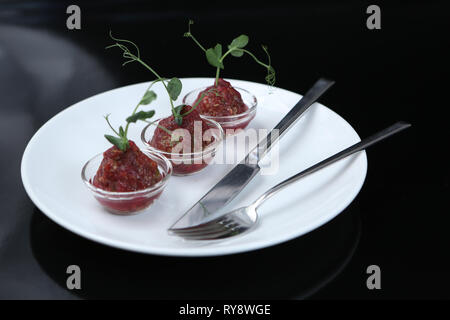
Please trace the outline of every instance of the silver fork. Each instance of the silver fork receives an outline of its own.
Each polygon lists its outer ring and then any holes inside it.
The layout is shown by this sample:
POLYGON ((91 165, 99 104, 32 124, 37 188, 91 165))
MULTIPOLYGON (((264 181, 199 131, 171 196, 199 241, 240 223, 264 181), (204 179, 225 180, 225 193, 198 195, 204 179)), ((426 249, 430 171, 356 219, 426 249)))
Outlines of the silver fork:
POLYGON ((382 140, 411 126, 410 124, 403 122, 398 122, 393 125, 353 145, 316 164, 301 172, 296 174, 276 185, 267 191, 247 207, 242 207, 224 214, 219 217, 207 222, 194 226, 183 228, 173 228, 168 230, 170 234, 175 235, 191 240, 207 240, 227 238, 238 235, 251 229, 256 223, 258 219, 257 209, 262 203, 285 187, 308 175, 321 169, 352 154, 361 151, 382 140))

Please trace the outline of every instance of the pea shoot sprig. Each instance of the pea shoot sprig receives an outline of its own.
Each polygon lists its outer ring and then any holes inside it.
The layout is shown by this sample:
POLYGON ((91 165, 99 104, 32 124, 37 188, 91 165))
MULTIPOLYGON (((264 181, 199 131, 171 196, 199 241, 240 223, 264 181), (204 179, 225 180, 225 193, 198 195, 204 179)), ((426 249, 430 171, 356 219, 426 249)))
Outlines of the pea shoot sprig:
MULTIPOLYGON (((206 94, 206 93, 199 99, 196 102, 191 109, 183 113, 181 112, 186 105, 182 104, 175 107, 174 103, 178 98, 182 90, 182 83, 178 78, 174 77, 170 79, 162 78, 157 72, 141 59, 138 46, 133 42, 129 40, 114 38, 110 31, 110 38, 117 42, 106 47, 106 49, 117 47, 123 51, 122 56, 127 60, 121 65, 123 66, 132 62, 138 62, 151 72, 156 78, 150 86, 157 82, 161 82, 163 85, 169 97, 172 113, 177 124, 181 126, 184 117, 191 113, 195 109, 206 94), (129 48, 126 45, 127 43, 132 45, 136 49, 136 53, 131 52, 129 48)), ((146 121, 145 115, 141 112, 143 118, 139 118, 138 113, 136 114, 137 120, 143 120, 152 124, 154 123, 146 121)), ((157 95, 152 91, 147 91, 146 95, 157 95)), ((138 105, 135 109, 135 112, 137 109, 138 105)), ((163 129, 168 130, 164 128, 163 129)))
POLYGON ((194 24, 193 20, 189 20, 188 27, 188 32, 184 33, 184 37, 191 38, 205 53, 206 58, 209 64, 216 68, 215 86, 217 86, 221 69, 224 69, 223 60, 229 55, 236 57, 242 57, 245 53, 249 55, 260 65, 267 69, 267 74, 265 79, 268 84, 274 86, 276 78, 274 69, 271 65, 271 59, 267 47, 263 45, 262 47, 268 58, 268 64, 266 64, 257 59, 254 54, 244 48, 247 46, 249 39, 248 35, 243 34, 232 40, 232 42, 227 46, 228 50, 222 54, 222 45, 219 43, 212 48, 205 49, 193 35, 191 32, 191 25, 194 24))
POLYGON ((155 114, 155 110, 146 111, 142 111, 137 112, 139 106, 144 105, 148 105, 157 98, 157 94, 150 89, 153 84, 153 82, 147 89, 145 93, 139 102, 134 109, 131 115, 126 118, 126 123, 125 130, 121 125, 118 131, 114 129, 109 120, 109 114, 104 117, 109 126, 112 130, 117 136, 105 135, 106 139, 120 150, 125 152, 129 146, 129 141, 127 137, 129 127, 130 123, 135 123, 139 120, 145 121, 150 118, 155 114))

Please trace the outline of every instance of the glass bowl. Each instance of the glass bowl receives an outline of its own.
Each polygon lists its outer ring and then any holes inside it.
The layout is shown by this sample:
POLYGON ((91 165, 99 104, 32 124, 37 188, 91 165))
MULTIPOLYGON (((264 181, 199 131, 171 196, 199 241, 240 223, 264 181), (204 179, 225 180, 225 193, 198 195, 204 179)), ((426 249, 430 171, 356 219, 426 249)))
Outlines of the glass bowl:
MULTIPOLYGON (((201 115, 202 118, 215 121, 220 124, 227 135, 231 135, 235 134, 238 129, 245 129, 256 114, 257 104, 257 100, 255 96, 248 91, 244 89, 236 87, 232 87, 239 92, 241 96, 243 101, 248 108, 248 110, 242 113, 234 115, 226 116, 215 116, 201 115)), ((183 99, 183 103, 189 105, 193 105, 197 99, 198 95, 209 87, 202 87, 194 90, 185 95, 183 99)))
POLYGON ((98 154, 88 161, 84 166, 81 173, 82 180, 98 201, 105 209, 112 213, 120 215, 130 215, 139 213, 148 207, 160 196, 166 185, 172 173, 173 169, 169 160, 159 154, 152 153, 144 150, 143 153, 157 163, 159 172, 160 172, 163 178, 158 182, 148 188, 136 191, 128 192, 112 192, 104 190, 94 186, 92 182, 103 159, 103 153, 98 154))
POLYGON ((213 120, 205 119, 204 120, 210 127, 211 138, 215 140, 212 142, 201 151, 198 152, 178 153, 167 152, 157 149, 149 144, 157 127, 156 123, 158 123, 162 119, 157 119, 154 124, 149 124, 141 131, 141 140, 144 144, 147 150, 153 153, 157 153, 167 158, 171 161, 173 169, 173 176, 184 176, 196 173, 208 166, 215 156, 216 150, 222 143, 224 136, 223 130, 219 124, 213 120))

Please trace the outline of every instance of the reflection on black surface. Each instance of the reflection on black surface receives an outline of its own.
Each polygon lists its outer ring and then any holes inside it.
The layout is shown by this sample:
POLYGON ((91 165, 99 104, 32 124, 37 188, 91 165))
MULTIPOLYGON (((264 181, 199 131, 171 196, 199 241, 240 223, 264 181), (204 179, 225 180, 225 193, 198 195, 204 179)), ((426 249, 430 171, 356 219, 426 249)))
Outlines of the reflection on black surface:
POLYGON ((65 288, 68 275, 65 273, 67 266, 75 264, 81 267, 82 289, 72 291, 83 298, 111 298, 194 299, 259 298, 263 299, 302 298, 310 296, 337 276, 345 267, 353 255, 360 237, 360 224, 359 213, 354 203, 346 211, 324 226, 300 238, 272 247, 256 251, 228 256, 201 258, 182 258, 147 255, 128 252, 104 246, 87 240, 65 230, 54 223, 36 209, 31 222, 30 239, 33 254, 46 273, 61 286, 65 288))
POLYGON ((83 48, 54 33, 44 30, 5 25, 0 25, 0 64, 2 72, 0 79, 0 90, 3 100, 1 111, 6 112, 10 115, 19 111, 29 113, 33 118, 35 124, 41 125, 61 110, 80 100, 105 90, 114 87, 114 78, 110 71, 106 70, 99 59, 91 55, 83 48))
MULTIPOLYGON (((0 299, 48 299, 57 298, 64 299, 71 294, 65 293, 42 273, 32 255, 29 245, 29 228, 34 206, 26 195, 21 181, 20 172, 21 157, 30 138, 41 125, 61 110, 78 101, 94 94, 116 86, 114 77, 102 64, 100 59, 90 54, 78 44, 54 32, 38 27, 29 28, 21 26, 0 24, 0 148, 2 152, 0 163, 2 174, 0 181, 0 299)), ((58 152, 55 148, 46 152, 58 152)))

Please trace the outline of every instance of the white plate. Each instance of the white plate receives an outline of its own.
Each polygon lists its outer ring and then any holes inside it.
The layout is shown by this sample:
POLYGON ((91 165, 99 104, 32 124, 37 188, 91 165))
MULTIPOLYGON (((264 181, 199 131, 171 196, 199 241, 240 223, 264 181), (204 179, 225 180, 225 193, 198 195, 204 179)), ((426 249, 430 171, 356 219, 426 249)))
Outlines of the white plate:
MULTIPOLYGON (((73 232, 89 239, 118 248, 145 253, 178 256, 208 256, 230 254, 252 250, 269 246, 298 237, 326 223, 345 209, 356 196, 364 182, 367 168, 366 154, 362 152, 340 161, 288 187, 262 205, 259 210, 260 223, 253 231, 233 238, 218 241, 198 242, 186 241, 167 234, 167 228, 231 169, 231 165, 211 165, 198 174, 186 177, 172 177, 161 197, 143 214, 132 216, 115 216, 104 211, 81 181, 80 174, 82 166, 94 155, 105 150, 110 146, 103 136, 109 130, 102 116, 110 112, 113 125, 118 127, 136 104, 148 84, 142 83, 112 90, 83 100, 59 113, 38 130, 29 143, 23 155, 21 171, 23 184, 29 196, 38 208, 55 222, 73 232)), ((360 140, 354 129, 336 113, 317 102, 300 121, 280 140, 280 166, 277 175, 259 175, 226 207, 232 209, 248 204, 269 188, 284 179, 360 140)), ((258 100, 257 115, 248 127, 270 129, 301 99, 301 95, 278 88, 269 89, 267 85, 237 80, 230 80, 234 86, 244 88, 256 95, 258 100)), ((157 117, 170 114, 168 99, 160 86, 154 85, 159 98, 148 107, 155 108, 157 117)), ((198 87, 210 85, 214 80, 205 78, 188 78, 183 80, 183 90, 179 100, 188 92, 198 87)), ((143 122, 130 127, 129 138, 141 145, 139 137, 143 122)))

